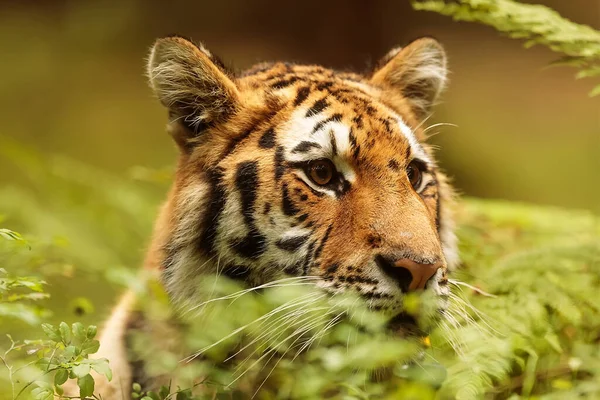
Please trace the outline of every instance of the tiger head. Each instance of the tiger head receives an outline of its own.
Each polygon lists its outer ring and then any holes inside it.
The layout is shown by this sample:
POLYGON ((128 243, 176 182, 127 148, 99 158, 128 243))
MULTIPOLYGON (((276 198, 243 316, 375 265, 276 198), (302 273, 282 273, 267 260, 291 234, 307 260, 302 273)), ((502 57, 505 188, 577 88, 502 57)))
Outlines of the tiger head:
POLYGON ((437 167, 430 146, 426 145, 423 124, 446 81, 446 59, 442 47, 433 39, 423 38, 390 52, 370 74, 361 75, 312 66, 278 63, 260 64, 238 75, 231 72, 206 49, 178 36, 157 40, 149 55, 148 76, 155 94, 170 113, 169 131, 181 151, 174 182, 159 218, 146 264, 160 271, 164 284, 174 303, 189 303, 198 298, 201 280, 208 273, 227 275, 252 287, 288 277, 313 277, 312 281, 331 292, 351 290, 366 298, 371 306, 394 314, 400 310, 404 293, 427 288, 442 296, 448 292, 446 270, 457 262, 451 214, 452 190, 437 167))

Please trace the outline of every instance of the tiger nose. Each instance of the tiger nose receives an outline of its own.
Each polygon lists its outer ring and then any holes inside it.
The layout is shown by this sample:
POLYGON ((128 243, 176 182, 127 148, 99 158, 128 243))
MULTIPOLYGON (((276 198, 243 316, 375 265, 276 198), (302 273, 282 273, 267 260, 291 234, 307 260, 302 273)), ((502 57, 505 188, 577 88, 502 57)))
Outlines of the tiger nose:
POLYGON ((443 262, 439 261, 434 263, 419 263, 407 258, 403 258, 398 260, 391 260, 379 255, 376 261, 384 273, 396 281, 404 292, 425 289, 427 283, 434 274, 443 266, 443 262))

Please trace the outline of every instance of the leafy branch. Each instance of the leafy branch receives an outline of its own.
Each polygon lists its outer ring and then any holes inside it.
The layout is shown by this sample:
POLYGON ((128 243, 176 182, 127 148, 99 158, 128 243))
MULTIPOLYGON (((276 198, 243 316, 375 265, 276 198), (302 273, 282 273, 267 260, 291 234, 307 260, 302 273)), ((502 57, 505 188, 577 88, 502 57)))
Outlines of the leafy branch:
MULTIPOLYGON (((523 4, 513 0, 412 0, 413 9, 432 11, 451 17, 455 20, 460 21, 478 22, 492 27, 510 37, 525 40, 525 47, 529 48, 535 45, 543 45, 556 52, 564 55, 554 62, 555 65, 570 65, 580 69, 576 76, 578 78, 595 77, 600 76, 600 32, 586 25, 578 24, 568 20, 552 9, 541 5, 523 4)), ((590 92, 590 96, 600 95, 600 84, 590 92)))

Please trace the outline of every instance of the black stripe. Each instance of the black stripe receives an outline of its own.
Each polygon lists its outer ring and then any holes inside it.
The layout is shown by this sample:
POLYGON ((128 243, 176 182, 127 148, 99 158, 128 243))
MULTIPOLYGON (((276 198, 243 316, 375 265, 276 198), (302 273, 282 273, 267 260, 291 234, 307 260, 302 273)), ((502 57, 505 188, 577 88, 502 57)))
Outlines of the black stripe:
POLYGON ((302 265, 302 273, 304 276, 308 275, 310 268, 312 264, 312 259, 313 261, 312 255, 316 242, 317 241, 311 241, 309 245, 307 251, 307 255, 302 265))
POLYGON ((310 93, 310 88, 308 87, 301 87, 298 91, 296 97, 294 101, 294 106, 297 106, 303 103, 309 95, 310 93))
POLYGON ((251 269, 247 266, 234 264, 228 264, 223 267, 223 269, 219 271, 222 275, 229 277, 230 279, 244 281, 249 277, 251 273, 251 269))
POLYGON ((275 170, 275 181, 279 181, 283 175, 285 171, 284 158, 284 149, 282 146, 278 146, 276 150, 274 158, 275 170))
POLYGON ((349 139, 351 147, 352 149, 356 148, 357 144, 357 139, 354 133, 354 132, 353 128, 350 128, 349 135, 349 139))
POLYGON ((384 124, 387 133, 390 134, 392 133, 392 124, 391 124, 389 119, 387 118, 383 118, 379 120, 384 124))
POLYGON ((299 236, 281 239, 276 242, 276 246, 281 249, 286 251, 293 252, 297 251, 308 239, 310 236, 306 235, 304 236, 299 236))
POLYGON ((248 136, 254 132, 257 128, 258 122, 257 124, 253 124, 251 127, 246 130, 241 134, 232 139, 227 146, 222 156, 222 158, 223 158, 230 154, 236 149, 239 144, 245 140, 248 136))
POLYGON ((315 260, 319 258, 332 230, 333 226, 334 225, 329 225, 318 247, 315 252, 314 256, 315 260))
POLYGON ((200 236, 198 246, 207 253, 211 254, 215 252, 214 243, 216 238, 216 234, 219 224, 219 218, 225 206, 226 194, 225 186, 222 184, 224 174, 223 170, 219 168, 210 169, 206 172, 207 180, 210 186, 208 206, 202 222, 203 230, 200 236))
POLYGON ((336 156, 337 154, 337 145, 334 131, 332 129, 329 133, 331 146, 333 155, 336 156))
POLYGON ((322 127, 331 122, 340 122, 342 118, 342 114, 337 113, 324 120, 317 123, 313 129, 312 134, 313 134, 322 128, 322 127))
POLYGON ((314 103, 312 107, 309 108, 306 114, 306 117, 310 117, 318 114, 328 107, 329 104, 327 102, 325 98, 318 100, 314 103))
POLYGON ((255 161, 249 161, 238 164, 235 179, 236 186, 240 193, 242 206, 242 212, 246 224, 250 229, 254 224, 254 208, 257 195, 256 192, 259 184, 258 175, 258 163, 255 161))
MULTIPOLYGON (((286 266, 283 269, 284 273, 289 274, 287 275, 297 276, 301 274, 302 270, 302 262, 299 262, 294 264, 286 266)), ((277 267, 277 269, 281 269, 281 267, 277 267)))
POLYGON ((315 148, 319 149, 323 147, 319 144, 314 142, 305 141, 301 141, 292 151, 292 153, 305 153, 314 148, 315 148))
POLYGON ((270 128, 262 135, 259 141, 259 145, 260 147, 265 149, 272 148, 275 146, 275 132, 273 128, 270 128))
POLYGON ((246 237, 231 241, 230 246, 233 250, 243 257, 251 259, 258 259, 267 249, 267 239, 258 231, 256 227, 253 227, 246 236, 246 237))
POLYGON ((316 87, 317 90, 326 90, 332 87, 334 83, 333 81, 323 81, 325 82, 320 82, 316 87))
POLYGON ((271 87, 274 89, 281 89, 289 86, 299 80, 299 78, 294 76, 286 80, 280 80, 272 84, 271 87))
POLYGON ((294 216, 300 211, 292 201, 289 195, 288 190, 287 184, 282 185, 282 209, 285 215, 290 216, 294 216))
POLYGON ((352 156, 354 160, 358 163, 359 161, 359 154, 361 145, 357 145, 354 149, 352 156))
POLYGON ((258 230, 255 224, 255 205, 257 196, 256 192, 259 186, 258 171, 258 164, 255 160, 239 163, 236 173, 235 182, 237 188, 240 193, 242 210, 242 214, 249 231, 246 237, 229 243, 233 249, 241 255, 248 258, 256 259, 266 251, 266 239, 258 230))
POLYGON ((297 221, 301 223, 302 222, 303 222, 308 218, 308 214, 303 214, 297 217, 297 221))
POLYGON ((398 161, 394 159, 390 159, 388 163, 388 167, 394 171, 399 171, 400 167, 398 161))
POLYGON ((334 273, 338 270, 339 266, 340 266, 339 263, 334 263, 329 266, 326 271, 326 274, 330 275, 334 273))

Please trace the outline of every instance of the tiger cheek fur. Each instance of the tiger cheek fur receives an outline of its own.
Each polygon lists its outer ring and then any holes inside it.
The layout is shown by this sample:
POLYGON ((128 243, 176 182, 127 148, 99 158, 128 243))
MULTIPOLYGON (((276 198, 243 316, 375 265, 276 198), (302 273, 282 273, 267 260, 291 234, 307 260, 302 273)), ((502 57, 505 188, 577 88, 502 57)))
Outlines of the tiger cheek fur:
POLYGON ((433 39, 420 39, 401 49, 393 50, 370 75, 342 73, 320 67, 281 63, 261 64, 237 76, 228 71, 209 51, 178 36, 158 40, 150 56, 148 70, 151 86, 171 117, 169 130, 181 152, 174 185, 156 226, 147 265, 161 270, 163 282, 174 302, 189 306, 199 301, 200 282, 207 273, 219 273, 253 286, 289 276, 316 276, 317 285, 333 292, 353 290, 365 297, 373 307, 394 312, 400 310, 403 293, 419 284, 441 295, 447 294, 446 271, 457 262, 451 210, 453 193, 443 174, 437 169, 431 149, 425 142, 421 124, 444 85, 446 74, 445 58, 442 48, 433 39), (332 169, 332 179, 322 186, 309 176, 311 164, 324 159, 332 169), (436 266, 426 275, 413 266, 436 266))

